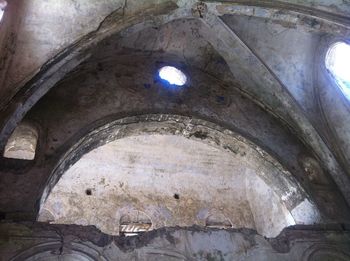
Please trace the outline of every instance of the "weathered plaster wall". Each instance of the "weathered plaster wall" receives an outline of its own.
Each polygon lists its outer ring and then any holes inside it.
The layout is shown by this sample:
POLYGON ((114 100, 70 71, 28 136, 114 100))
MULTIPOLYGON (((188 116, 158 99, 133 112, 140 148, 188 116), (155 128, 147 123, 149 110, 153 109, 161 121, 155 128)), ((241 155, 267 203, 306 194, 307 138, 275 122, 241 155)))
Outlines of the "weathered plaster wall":
MULTIPOLYGON (((0 74, 4 71, 3 78, 1 80, 0 95, 2 98, 0 102, 0 108, 4 106, 10 97, 11 97, 18 91, 20 87, 38 72, 45 63, 87 34, 98 29, 101 23, 112 13, 118 13, 120 17, 127 16, 131 16, 136 12, 156 4, 168 1, 134 1, 112 0, 95 1, 77 0, 62 0, 58 1, 52 0, 47 1, 39 0, 9 1, 8 10, 12 9, 17 11, 10 14, 15 17, 4 17, 10 19, 16 19, 17 23, 15 27, 11 28, 7 39, 3 39, 3 42, 12 41, 8 38, 15 36, 11 46, 6 46, 2 49, 1 53, 10 53, 11 57, 11 62, 2 68, 0 74)), ((8 25, 4 24, 2 31, 8 25)))
MULTIPOLYGON (((229 64, 230 69, 234 76, 241 85, 244 91, 255 97, 256 102, 266 105, 287 124, 298 133, 299 137, 312 148, 321 159, 321 163, 329 170, 341 190, 348 200, 350 193, 347 186, 349 179, 343 174, 341 169, 323 141, 318 135, 316 130, 304 116, 303 111, 299 110, 298 104, 294 100, 284 89, 276 78, 269 72, 268 68, 264 68, 264 64, 251 53, 246 48, 234 34, 223 25, 211 12, 208 16, 204 16, 207 27, 202 29, 207 38, 219 51, 229 64)), ((234 6, 236 3, 251 5, 260 5, 271 8, 279 8, 285 11, 290 9, 293 12, 299 12, 305 15, 314 15, 333 25, 340 21, 341 26, 346 28, 348 21, 346 16, 341 16, 336 12, 337 7, 342 8, 343 3, 333 2, 325 7, 323 2, 309 2, 305 3, 297 2, 298 5, 280 4, 283 2, 261 1, 257 2, 253 1, 235 1, 230 3, 234 6), (326 8, 327 12, 322 12, 322 8, 326 8)), ((13 131, 13 127, 33 104, 45 93, 47 89, 36 92, 34 96, 31 96, 31 90, 37 89, 29 86, 30 92, 22 91, 33 100, 26 102, 20 96, 24 93, 19 94, 18 99, 12 103, 8 110, 4 113, 3 118, 10 121, 4 123, 2 131, 3 141, 13 131), (13 109, 16 115, 14 119, 10 117, 13 109), (26 103, 23 107, 20 105, 26 103)), ((194 15, 198 17, 204 17, 195 10, 190 10, 194 2, 178 1, 178 6, 185 8, 174 11, 171 16, 167 15, 150 20, 157 25, 162 22, 176 18, 194 15)), ((123 15, 129 14, 146 7, 143 2, 137 1, 128 1, 127 8, 122 8, 109 19, 108 22, 114 21, 117 24, 129 24, 125 20, 123 15)), ((163 14, 169 13, 176 9, 176 4, 164 10, 163 14)), ((107 28, 102 26, 101 32, 100 37, 107 28)), ((71 67, 64 66, 62 74, 71 67)), ((54 82, 59 77, 55 77, 48 82, 54 82)), ((72 61, 72 63, 79 63, 79 59, 72 61)), ((157 1, 157 6, 161 4, 163 1, 157 1)), ((117 31, 117 25, 113 28, 117 31)), ((87 38, 86 42, 92 40, 87 38)), ((94 34, 97 39, 98 34, 94 34)), ((288 3, 297 3, 293 1, 288 3)))
POLYGON ((276 75, 291 94, 303 108, 305 112, 311 119, 315 118, 317 108, 314 93, 314 63, 317 52, 315 48, 320 40, 320 33, 312 33, 303 31, 273 23, 265 23, 262 18, 243 16, 227 15, 222 18, 233 31, 237 33, 242 40, 256 53, 276 75))
MULTIPOLYGON (((6 101, 5 97, 9 95, 13 95, 21 84, 28 80, 39 70, 41 66, 56 54, 61 51, 67 46, 72 44, 78 39, 91 31, 96 30, 100 22, 109 14, 123 5, 122 1, 107 0, 98 2, 90 1, 73 1, 69 0, 55 1, 47 1, 29 0, 9 2, 8 8, 12 9, 16 8, 16 12, 10 14, 15 17, 6 17, 4 18, 13 19, 17 18, 19 21, 16 27, 12 29, 11 34, 15 35, 16 39, 14 43, 15 47, 12 51, 8 49, 3 49, 2 53, 7 52, 11 52, 11 63, 6 67, 1 69, 6 71, 5 78, 1 80, 2 85, 0 89, 1 105, 6 101)), ((13 45, 8 47, 13 49, 13 45)))
MULTIPOLYGON (((18 209, 25 211, 31 211, 43 188, 55 164, 63 153, 79 139, 101 122, 147 112, 164 113, 177 113, 183 115, 196 115, 235 130, 254 141, 276 157, 295 177, 325 213, 325 218, 332 220, 346 220, 348 209, 328 176, 317 163, 315 175, 311 177, 303 166, 305 159, 315 156, 293 136, 281 123, 237 91, 239 88, 230 74, 224 61, 196 31, 199 21, 191 20, 177 21, 158 29, 149 29, 145 32, 130 31, 129 44, 136 49, 125 49, 127 38, 118 43, 118 35, 102 43, 90 61, 84 64, 43 99, 28 116, 28 120, 38 123, 42 129, 41 140, 36 162, 26 169, 26 174, 19 179, 16 171, 6 166, 11 166, 10 162, 3 162, 3 174, 0 178, 3 191, 1 195, 2 208, 9 212, 14 212, 18 209), (182 89, 167 89, 155 77, 158 67, 167 63, 173 63, 184 69, 190 76, 189 85, 182 89), (138 41, 146 36, 155 36, 161 31, 157 40, 138 41), (182 41, 176 41, 179 34, 184 34, 189 38, 182 41), (175 28, 182 29, 177 33, 172 33, 175 28), (146 54, 138 50, 145 49, 146 54), (182 52, 184 46, 189 48, 182 52), (159 50, 167 50, 166 54, 159 50)), ((162 114, 154 121, 162 121, 162 114)))
MULTIPOLYGON (((297 37, 302 36, 307 43, 307 51, 311 50, 316 41, 307 35, 290 29, 295 23, 297 29, 330 34, 340 34, 349 35, 348 17, 339 15, 347 11, 347 3, 335 1, 331 3, 295 1, 289 13, 287 6, 275 1, 231 1, 232 5, 222 5, 202 19, 203 14, 196 10, 191 10, 192 2, 178 1, 179 6, 190 5, 169 15, 158 16, 148 20, 139 15, 138 25, 128 28, 118 35, 118 30, 135 22, 127 19, 124 15, 146 6, 143 1, 128 1, 127 8, 122 8, 106 20, 104 26, 98 26, 108 12, 121 6, 119 1, 104 1, 97 18, 88 15, 95 12, 95 2, 86 3, 86 9, 81 6, 81 17, 75 13, 80 8, 67 0, 68 9, 59 10, 60 15, 46 16, 48 11, 40 8, 47 7, 48 1, 27 1, 19 13, 26 23, 19 19, 19 26, 12 33, 21 32, 20 41, 13 42, 17 48, 10 49, 14 60, 8 72, 2 74, 13 78, 5 82, 14 86, 6 89, 10 96, 2 92, 0 104, 7 104, 8 98, 41 67, 42 63, 87 32, 99 28, 99 32, 85 39, 78 48, 67 49, 65 55, 74 57, 71 67, 62 62, 56 67, 48 67, 53 77, 46 75, 29 85, 1 114, 1 127, 5 126, 0 139, 3 144, 16 125, 39 98, 70 70, 75 67, 75 72, 62 82, 31 111, 27 118, 40 123, 40 140, 36 162, 23 162, 1 159, 0 168, 1 209, 6 217, 12 216, 28 220, 34 220, 41 193, 53 168, 65 151, 90 130, 111 118, 116 119, 137 114, 170 112, 185 115, 196 115, 235 130, 254 141, 276 157, 293 175, 322 209, 324 219, 339 222, 349 219, 349 210, 338 189, 342 189, 344 195, 350 191, 347 181, 333 156, 339 145, 325 144, 318 134, 323 126, 316 130, 295 100, 308 109, 312 105, 306 102, 312 92, 308 89, 300 90, 301 86, 310 86, 310 68, 293 61, 299 73, 306 71, 304 80, 293 82, 291 74, 283 74, 290 67, 285 67, 277 77, 265 65, 277 69, 277 62, 270 60, 271 56, 261 53, 264 59, 258 59, 216 14, 224 15, 236 3, 280 8, 289 15, 284 18, 278 15, 279 25, 284 23, 289 33, 297 37), (192 74, 190 88, 178 92, 165 89, 153 76, 159 66, 170 61, 192 74), (191 17, 196 16, 197 21, 184 19, 165 26, 160 25, 175 18, 191 17), (108 30, 114 31, 114 38, 99 42, 108 30), (317 20, 304 19, 305 12, 317 16, 317 20), (80 67, 76 67, 82 60, 92 55, 92 59, 80 67), (88 44, 95 46, 85 53, 81 52, 88 44), (329 177, 330 172, 338 184, 338 188, 329 177), (67 19, 57 24, 57 16, 67 19), (283 127, 287 124, 296 134, 283 127), (63 26, 71 31, 60 31, 63 26), (286 90, 279 80, 288 85, 286 90), (287 19, 298 17, 290 23, 287 19), (308 145, 301 144, 300 139, 308 145), (328 12, 317 12, 321 9, 328 12), (38 9, 30 9, 31 5, 38 9), (304 13, 300 17, 298 11, 304 13), (74 25, 66 26, 66 22, 74 25), (42 83, 47 85, 41 89, 42 83), (11 117, 14 110, 15 118, 11 117)), ((330 135, 330 140, 341 138, 333 143, 343 144, 342 153, 336 153, 337 160, 341 159, 344 171, 348 171, 343 151, 347 151, 347 128, 340 125, 335 136, 330 135)), ((345 121, 349 118, 342 107, 338 118, 345 121)), ((162 15, 174 11, 176 4, 163 10, 162 15)), ((255 48, 264 48, 271 54, 264 43, 258 43, 255 48)), ((286 41, 282 33, 277 42, 286 41)), ((272 25, 256 27, 268 30, 272 25)), ((311 60, 309 56, 302 61, 309 64, 311 60)), ((326 107, 332 107, 331 99, 326 107)), ((277 45, 280 52, 284 46, 277 45)), ((164 1, 155 1, 159 5, 164 1)))
MULTIPOLYGON (((168 135, 141 135, 128 137, 108 143, 84 155, 81 159, 65 172, 41 207, 41 213, 47 211, 53 215, 53 220, 47 220, 39 214, 39 221, 50 221, 60 224, 94 225, 106 234, 119 234, 120 217, 135 209, 142 212, 151 219, 153 229, 169 226, 178 226, 185 227, 195 225, 207 226, 208 220, 224 227, 221 216, 225 218, 233 228, 251 228, 268 237, 277 236, 283 228, 295 224, 294 218, 284 204, 290 195, 299 189, 290 184, 284 193, 283 200, 277 193, 279 184, 267 183, 260 176, 269 176, 271 172, 277 171, 279 175, 286 175, 278 170, 273 170, 273 165, 255 158, 254 152, 240 146, 242 152, 237 154, 180 136, 168 135), (86 189, 91 189, 91 195, 86 195, 86 189)), ((301 214, 312 218, 299 220, 298 223, 312 224, 320 221, 315 206, 309 205, 301 214)))
MULTIPOLYGON (((16 16, 16 27, 9 26, 5 20, 1 31, 9 30, 8 37, 1 42, 11 42, 11 46, 5 45, 2 49, 2 53, 11 53, 11 62, 2 68, 0 72, 7 73, 2 75, 0 93, 3 97, 0 105, 3 106, 8 100, 8 98, 15 94, 21 86, 33 76, 41 67, 44 63, 88 33, 97 29, 102 21, 113 12, 120 11, 120 15, 128 16, 138 10, 145 9, 151 5, 158 4, 166 1, 133 1, 109 0, 99 1, 97 5, 94 1, 79 1, 66 0, 58 2, 53 0, 49 1, 13 1, 9 2, 8 10, 17 10, 10 15, 16 16), (12 43, 10 38, 13 38, 12 43)), ((348 3, 341 1, 299 1, 286 0, 282 1, 259 1, 255 3, 254 1, 221 1, 224 3, 256 5, 278 6, 276 8, 288 8, 289 4, 296 4, 301 7, 311 7, 315 10, 325 11, 338 15, 349 16, 350 8, 348 3), (280 6, 279 3, 284 3, 288 5, 280 6)), ((172 1, 180 7, 190 6, 197 1, 172 1)), ((15 19, 9 16, 5 16, 9 20, 15 19)))
POLYGON ((267 239, 250 230, 232 230, 228 231, 216 230, 202 230, 196 227, 185 229, 168 228, 150 232, 140 236, 131 238, 113 237, 102 234, 90 227, 68 226, 56 226, 40 224, 20 224, 2 223, 0 227, 0 250, 1 260, 19 261, 26 260, 69 260, 93 261, 98 260, 238 260, 254 260, 279 261, 283 260, 322 261, 330 260, 335 261, 345 261, 350 259, 349 245, 350 241, 349 229, 337 227, 292 227, 284 230, 281 235, 274 239, 267 239))
POLYGON ((344 95, 338 86, 338 84, 331 74, 326 68, 324 61, 326 57, 329 46, 338 41, 343 41, 347 39, 344 37, 332 37, 328 36, 323 38, 319 45, 318 52, 318 56, 316 60, 317 64, 315 72, 315 76, 317 80, 315 89, 316 95, 316 99, 319 105, 321 118, 324 122, 326 126, 322 133, 339 157, 345 169, 350 169, 350 102, 344 95))

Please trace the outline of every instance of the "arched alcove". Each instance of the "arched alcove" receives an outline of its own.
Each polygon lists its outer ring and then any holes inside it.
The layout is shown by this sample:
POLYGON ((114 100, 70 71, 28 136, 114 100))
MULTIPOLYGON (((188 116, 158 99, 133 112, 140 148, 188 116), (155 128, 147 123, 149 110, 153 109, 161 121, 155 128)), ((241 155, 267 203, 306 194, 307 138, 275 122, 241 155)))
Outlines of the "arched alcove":
POLYGON ((257 146, 236 133, 205 121, 176 115, 146 115, 122 119, 107 124, 85 136, 65 155, 56 168, 44 192, 39 213, 39 220, 67 224, 94 225, 106 234, 119 234, 122 217, 133 212, 143 213, 142 217, 149 217, 150 222, 136 221, 135 216, 127 218, 135 223, 151 223, 152 229, 170 226, 181 226, 186 227, 195 225, 226 228, 251 228, 266 236, 271 237, 278 235, 284 227, 296 224, 309 224, 319 221, 319 214, 313 203, 309 201, 305 193, 289 172, 282 167, 277 161, 257 146), (45 220, 42 215, 49 211, 55 220, 45 220))

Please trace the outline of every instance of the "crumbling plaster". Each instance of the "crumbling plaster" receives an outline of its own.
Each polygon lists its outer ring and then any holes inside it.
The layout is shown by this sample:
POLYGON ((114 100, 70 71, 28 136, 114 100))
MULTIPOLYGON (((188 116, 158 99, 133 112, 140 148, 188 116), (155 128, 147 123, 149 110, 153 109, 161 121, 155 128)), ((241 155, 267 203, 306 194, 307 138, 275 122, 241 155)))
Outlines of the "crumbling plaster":
POLYGON ((335 226, 314 227, 300 226, 287 228, 277 238, 267 239, 248 229, 234 229, 225 231, 214 229, 202 229, 195 227, 185 229, 173 228, 160 229, 137 237, 126 238, 106 235, 99 232, 91 227, 70 226, 20 223, 2 223, 0 227, 0 238, 1 242, 0 246, 1 260, 21 261, 26 260, 75 260, 89 261, 100 260, 240 260, 281 260, 292 261, 296 260, 309 261, 337 260, 342 261, 350 260, 349 246, 350 242, 349 229, 335 226))
MULTIPOLYGON (((1 98, 1 105, 8 101, 4 98, 9 95, 12 96, 17 92, 20 85, 27 81, 40 70, 41 66, 50 59, 80 38, 92 31, 95 30, 104 18, 113 11, 123 6, 123 1, 106 0, 98 2, 98 6, 95 1, 72 1, 70 0, 48 1, 27 0, 10 2, 8 7, 17 9, 10 14, 14 17, 6 16, 6 18, 18 20, 17 24, 12 33, 16 35, 15 49, 12 52, 11 61, 7 68, 1 68, 7 72, 1 82, 0 94, 1 98)), ((11 50, 2 50, 5 52, 11 50)))
MULTIPOLYGON (((3 168, 2 183, 2 208, 14 213, 20 206, 23 212, 33 211, 35 203, 39 198, 53 167, 65 151, 91 130, 110 120, 147 112, 160 113, 173 113, 183 115, 195 115, 237 131, 261 146, 273 155, 293 174, 324 213, 324 220, 347 220, 349 210, 328 174, 321 166, 313 166, 311 172, 305 170, 304 164, 310 158, 314 158, 314 153, 309 150, 272 116, 240 93, 240 86, 230 74, 225 62, 197 31, 202 25, 200 21, 192 19, 174 21, 159 28, 150 28, 140 31, 136 25, 120 35, 116 35, 102 42, 90 59, 79 67, 39 102, 27 116, 27 120, 38 123, 42 130, 40 145, 41 149, 37 151, 36 162, 19 180, 16 172, 12 173, 8 168, 3 168), (167 89, 154 77, 159 66, 167 63, 177 64, 190 76, 188 85, 182 89, 167 89), (181 29, 176 33, 175 28, 181 29), (314 173, 312 177, 308 173, 314 173)), ((11 166, 11 162, 3 161, 3 165, 11 166)), ((158 119, 163 121, 161 114, 158 119)))
MULTIPOLYGON (((41 206, 38 219, 49 223, 93 225, 108 234, 118 234, 122 217, 135 209, 144 213, 152 223, 152 229, 173 226, 187 227, 194 225, 208 226, 212 223, 224 226, 223 216, 233 228, 251 228, 268 237, 277 236, 283 228, 297 223, 312 224, 320 221, 316 207, 311 205, 298 213, 297 209, 304 199, 302 189, 285 173, 266 161, 259 159, 260 155, 239 142, 235 142, 236 154, 228 149, 224 150, 220 147, 233 147, 233 145, 210 145, 203 143, 201 139, 191 139, 177 135, 153 134, 148 133, 122 138, 97 148, 86 154, 64 173, 41 206), (40 214, 48 212, 54 217, 47 220, 40 214), (91 190, 90 195, 85 194, 87 189, 91 190), (294 211, 297 218, 300 214, 300 219, 293 217, 294 211), (290 213, 287 208, 291 209, 296 206, 290 213), (284 179, 275 176, 286 176, 284 179), (299 203, 290 203, 294 200, 299 203)), ((144 129, 152 129, 151 124, 144 129)), ((202 130, 203 135, 209 135, 202 130)))
MULTIPOLYGON (((111 117, 118 118, 127 115, 139 114, 146 111, 169 112, 176 112, 189 115, 195 114, 221 123, 239 131, 276 155, 281 161, 297 178, 313 196, 326 212, 326 219, 346 219, 346 207, 335 208, 333 204, 336 200, 339 206, 344 204, 334 188, 326 173, 318 171, 316 181, 310 183, 308 175, 301 163, 307 155, 312 155, 285 129, 280 127, 278 122, 261 109, 238 93, 220 85, 216 79, 195 70, 188 71, 192 77, 191 85, 182 90, 167 90, 159 83, 155 82, 151 72, 155 69, 153 61, 160 61, 159 57, 151 60, 148 55, 146 63, 143 55, 131 57, 127 55, 124 60, 119 60, 120 65, 108 59, 100 63, 87 63, 60 86, 49 94, 46 99, 42 100, 29 116, 28 120, 36 122, 46 130, 46 139, 41 142, 43 150, 38 152, 36 165, 22 177, 23 183, 17 183, 17 178, 9 173, 3 176, 2 183, 4 189, 12 189, 11 197, 4 193, 2 199, 3 208, 11 212, 13 208, 13 200, 19 200, 15 205, 21 204, 26 210, 32 208, 34 201, 40 197, 40 190, 31 190, 34 185, 39 188, 43 181, 47 179, 52 168, 63 152, 68 148, 78 139, 86 134, 86 130, 93 128, 102 119, 107 122, 111 117), (196 99, 196 104, 191 103, 196 99), (322 180, 319 185, 317 180, 322 180)), ((215 54, 211 54, 211 65, 204 58, 203 62, 209 68, 217 68, 215 54)), ((156 121, 168 119, 160 115, 152 119, 156 121)), ((106 42, 106 48, 115 46, 106 42)), ((143 121, 141 117, 134 120, 143 121)), ((207 52, 207 48, 200 48, 207 52)), ((97 59, 96 55, 92 60, 97 59)))
MULTIPOLYGON (((336 160, 333 156, 299 106, 288 92, 286 92, 282 84, 274 76, 269 68, 257 57, 247 47, 232 31, 228 30, 221 20, 215 16, 216 11, 212 12, 212 3, 209 4, 208 14, 200 14, 207 26, 203 32, 205 37, 218 51, 225 59, 231 71, 243 90, 253 96, 255 101, 263 105, 281 119, 295 131, 300 138, 312 148, 330 173, 345 197, 349 200, 348 189, 349 178, 342 171, 336 160), (221 36, 220 41, 212 34, 210 30, 221 36), (259 88, 262 83, 270 88, 259 88)), ((12 131, 15 125, 28 110, 65 74, 88 56, 88 53, 77 55, 79 50, 85 50, 110 34, 137 22, 140 17, 140 10, 143 3, 129 2, 126 6, 117 11, 100 25, 97 31, 91 33, 89 37, 84 37, 73 46, 74 51, 70 48, 51 62, 52 67, 46 65, 37 75, 38 82, 35 81, 27 84, 23 91, 18 92, 15 98, 10 102, 11 106, 2 113, 4 121, 2 131, 3 143, 12 131), (125 16, 135 14, 134 18, 126 21, 125 16), (43 75, 46 79, 51 74, 50 81, 39 80, 43 75), (118 18, 121 24, 111 23, 114 18, 118 18), (66 63, 59 71, 55 69, 66 63), (57 72, 52 75, 49 70, 57 72), (28 86, 30 91, 24 91, 28 86), (35 86, 29 87, 33 82, 35 86), (131 8, 129 13, 126 9, 131 8), (23 103, 23 107, 18 105, 23 103)), ((155 8, 150 2, 150 9, 142 10, 142 14, 166 13, 170 10, 175 10, 170 16, 161 16, 156 19, 152 18, 151 21, 159 23, 182 17, 189 17, 199 14, 193 13, 193 2, 184 3, 180 0, 177 4, 180 8, 176 9, 176 5, 170 3, 163 5, 159 3, 155 8)), ((308 2, 304 5, 284 4, 277 2, 274 7, 286 10, 290 7, 293 12, 300 12, 306 15, 319 15, 327 23, 333 23, 339 15, 335 12, 334 5, 325 8, 322 3, 318 6, 308 2)), ((264 8, 274 8, 272 1, 265 1, 258 4, 264 8)), ((346 28, 347 20, 346 15, 342 14, 342 23, 346 28)), ((239 4, 255 5, 252 1, 243 2, 239 4)), ((229 2, 234 5, 240 2, 229 2)), ((218 5, 221 3, 213 3, 218 5)))
MULTIPOLYGON (((67 1, 67 9, 57 9, 56 15, 67 19, 58 24, 54 15, 47 15, 50 1, 13 1, 6 18, 18 7, 18 16, 1 24, 1 30, 6 30, 6 39, 2 41, 1 93, 0 142, 2 149, 16 126, 24 117, 38 124, 39 140, 36 159, 32 162, 23 162, 1 158, 0 166, 0 209, 6 219, 35 220, 39 206, 39 201, 54 168, 77 141, 98 128, 116 120, 121 124, 126 120, 159 122, 166 121, 161 114, 182 115, 205 120, 218 127, 240 134, 269 153, 290 172, 306 193, 306 197, 315 202, 325 222, 349 222, 349 208, 344 199, 350 201, 348 157, 349 153, 347 124, 349 120, 348 105, 339 92, 333 91, 335 86, 324 69, 312 66, 313 58, 320 64, 323 51, 318 49, 317 39, 337 39, 349 36, 349 4, 343 1, 207 1, 203 13, 193 1, 103 1, 96 12, 96 2, 84 1, 85 6, 74 5, 77 1, 67 1), (191 76, 188 88, 178 91, 164 89, 154 78, 157 67, 168 62, 185 69, 191 76), (304 38, 303 44, 284 49, 283 42, 289 43, 292 36, 304 38), (277 30, 276 40, 271 40, 256 28, 277 30), (289 71, 288 62, 280 59, 286 51, 290 52, 295 69, 289 71), (232 25, 232 21, 242 24, 246 20, 251 20, 245 31, 232 25), (315 57, 310 54, 297 59, 298 50, 305 53, 315 49, 315 57), (147 113, 156 113, 148 119, 147 113), (248 31, 255 32, 253 39, 248 31)), ((299 257, 301 251, 296 251, 287 258, 299 257)), ((81 150, 80 156, 89 150, 81 150)))

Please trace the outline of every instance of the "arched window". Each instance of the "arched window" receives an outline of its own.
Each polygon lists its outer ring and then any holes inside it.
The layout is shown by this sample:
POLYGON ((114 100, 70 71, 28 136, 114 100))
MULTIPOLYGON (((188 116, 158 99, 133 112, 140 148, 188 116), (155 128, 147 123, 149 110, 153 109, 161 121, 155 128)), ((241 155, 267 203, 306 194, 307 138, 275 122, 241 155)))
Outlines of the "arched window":
POLYGON ((38 136, 38 132, 35 127, 28 123, 20 123, 16 128, 10 137, 5 147, 4 156, 6 158, 18 159, 25 160, 33 160, 35 157, 35 153, 37 144, 38 136))
POLYGON ((7 5, 7 1, 1 0, 0 1, 0 23, 2 19, 4 14, 5 9, 7 5))
POLYGON ((350 45, 345 42, 337 42, 330 47, 327 53, 326 60, 326 67, 336 81, 342 92, 346 98, 350 100, 350 45))

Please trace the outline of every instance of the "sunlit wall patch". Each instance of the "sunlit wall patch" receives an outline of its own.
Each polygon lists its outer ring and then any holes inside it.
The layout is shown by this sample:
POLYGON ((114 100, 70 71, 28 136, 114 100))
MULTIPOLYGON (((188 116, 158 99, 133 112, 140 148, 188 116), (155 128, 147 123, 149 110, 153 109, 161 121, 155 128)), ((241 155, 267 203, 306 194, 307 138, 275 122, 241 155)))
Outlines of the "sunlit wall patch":
POLYGON ((186 84, 187 80, 187 76, 180 70, 175 67, 171 66, 165 66, 161 68, 158 70, 159 78, 165 81, 171 85, 182 86, 183 86, 186 84))
POLYGON ((327 53, 326 58, 326 67, 336 81, 341 90, 346 97, 346 98, 350 100, 350 45, 345 42, 337 42, 330 47, 327 53))

